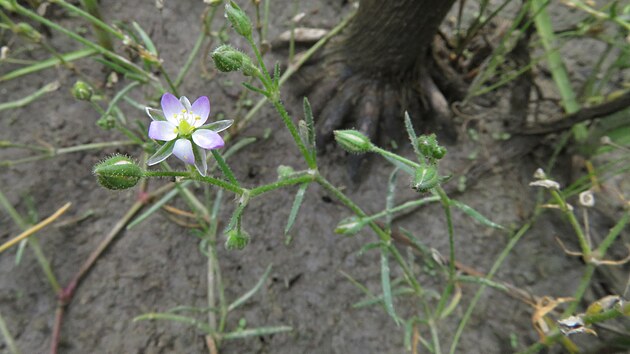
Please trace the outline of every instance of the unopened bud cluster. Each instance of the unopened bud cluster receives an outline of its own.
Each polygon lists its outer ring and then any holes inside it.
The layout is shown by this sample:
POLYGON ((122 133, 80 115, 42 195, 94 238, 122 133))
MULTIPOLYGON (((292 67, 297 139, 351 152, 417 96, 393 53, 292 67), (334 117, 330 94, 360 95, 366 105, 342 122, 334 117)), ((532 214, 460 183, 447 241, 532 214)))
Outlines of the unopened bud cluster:
POLYGON ((431 160, 438 160, 444 157, 446 153, 446 149, 438 144, 435 133, 428 135, 423 135, 419 137, 417 142, 418 148, 423 156, 431 160))

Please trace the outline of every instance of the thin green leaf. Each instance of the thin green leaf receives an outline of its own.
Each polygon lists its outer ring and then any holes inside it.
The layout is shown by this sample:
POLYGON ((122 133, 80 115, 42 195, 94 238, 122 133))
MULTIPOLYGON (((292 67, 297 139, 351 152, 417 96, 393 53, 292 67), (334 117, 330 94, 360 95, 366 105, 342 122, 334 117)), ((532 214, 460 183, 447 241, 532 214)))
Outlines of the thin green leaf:
POLYGON ((400 320, 395 312, 393 303, 391 286, 390 281, 390 270, 388 260, 388 249, 386 245, 381 245, 381 280, 383 291, 383 298, 385 309, 388 314, 395 322, 398 326, 400 324, 400 320))
MULTIPOLYGON (((178 194, 178 190, 175 189, 170 191, 161 198, 156 202, 151 205, 147 210, 130 222, 126 228, 128 231, 134 227, 139 224, 161 208, 165 204, 178 194)), ((182 183, 182 187, 183 187, 191 183, 191 181, 186 181, 182 183)))
POLYGON ((484 225, 490 227, 503 230, 506 230, 506 228, 490 220, 477 211, 471 207, 463 203, 456 200, 450 199, 451 206, 452 205, 463 211, 463 212, 471 217, 475 220, 484 225))
POLYGON ((95 57, 94 60, 108 67, 114 71, 123 75, 125 75, 129 73, 131 73, 131 71, 118 64, 113 62, 113 61, 100 57, 95 57))
POLYGON ((418 147, 418 140, 413 126, 409 115, 407 111, 405 111, 404 116, 405 127, 410 140, 412 146, 417 157, 418 161, 423 161, 423 156, 420 151, 418 147))
POLYGON ((114 97, 109 104, 107 109, 106 110, 101 116, 99 119, 102 119, 108 116, 118 103, 118 101, 128 93, 135 87, 139 85, 139 83, 137 82, 132 82, 132 83, 128 85, 118 92, 114 97))
POLYGON ((549 65, 549 69, 552 73, 552 77, 559 91, 564 109, 568 113, 574 113, 580 109, 580 105, 577 101, 575 93, 572 88, 571 82, 565 66, 563 62, 562 57, 556 46, 557 40, 555 36, 551 18, 546 7, 550 2, 547 0, 531 0, 532 8, 532 12, 536 14, 534 20, 538 34, 544 47, 549 65))
POLYGON ((386 205, 386 222, 385 220, 386 229, 388 232, 391 230, 392 214, 392 208, 394 207, 394 203, 396 187, 397 177, 399 169, 395 168, 390 175, 387 188, 386 205))
POLYGON ((237 224, 237 223, 240 219, 244 210, 247 205, 246 203, 239 203, 239 204, 234 211, 231 217, 229 222, 224 231, 224 233, 226 233, 234 228, 237 224))
POLYGON ((274 327, 262 327, 237 331, 223 334, 221 337, 222 339, 227 340, 240 339, 250 337, 255 337, 279 333, 292 331, 294 329, 289 326, 278 326, 274 327))
POLYGON ((36 63, 10 72, 4 75, 0 76, 0 82, 6 81, 37 72, 60 64, 62 59, 65 64, 85 57, 91 56, 97 53, 97 51, 91 48, 87 48, 64 54, 42 61, 36 63))
POLYGON ((303 104, 304 115, 306 124, 307 132, 307 141, 305 142, 311 153, 314 161, 316 157, 316 149, 315 128, 314 119, 311 106, 309 101, 308 101, 307 97, 304 97, 303 104))
POLYGON ((274 78, 273 76, 274 87, 278 88, 279 87, 280 71, 280 66, 279 62, 276 62, 274 69, 274 78))
POLYGON ((133 320, 133 322, 148 320, 165 320, 182 323, 194 326, 201 331, 207 334, 212 334, 216 332, 207 324, 194 318, 186 316, 172 314, 170 313, 148 313, 135 317, 133 320))
POLYGON ((139 34, 144 44, 144 47, 152 54, 157 57, 158 53, 156 47, 149 36, 148 35, 141 27, 137 22, 133 21, 132 24, 137 33, 139 34))
POLYGON ((20 99, 13 101, 4 103, 0 103, 0 111, 8 109, 20 108, 29 104, 36 100, 40 97, 46 94, 57 90, 60 85, 58 81, 54 81, 43 86, 31 94, 20 99))
POLYGON ((303 201, 306 191, 308 187, 309 183, 303 183, 299 188, 297 192, 292 206, 284 232, 285 236, 289 233, 296 219, 299 210, 303 201))
POLYGON ((248 300, 260 289, 267 279, 272 269, 272 264, 270 264, 254 287, 240 297, 229 305, 227 309, 228 313, 232 311, 244 303, 248 300))
POLYGON ((268 92, 260 88, 254 86, 246 82, 242 82, 242 85, 246 88, 252 91, 260 94, 266 97, 268 97, 268 92))

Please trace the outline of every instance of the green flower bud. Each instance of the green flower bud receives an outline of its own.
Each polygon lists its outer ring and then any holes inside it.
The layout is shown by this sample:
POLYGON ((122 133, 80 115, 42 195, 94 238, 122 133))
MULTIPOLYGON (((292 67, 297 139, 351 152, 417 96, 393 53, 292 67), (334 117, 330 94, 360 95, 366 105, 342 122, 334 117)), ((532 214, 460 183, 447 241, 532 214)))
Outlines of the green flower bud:
POLYGON ((340 146, 351 153, 363 153, 371 151, 372 147, 372 143, 370 141, 366 136, 359 132, 355 130, 335 130, 334 133, 335 139, 340 146))
POLYGON ((431 165, 424 165, 416 169, 414 178, 412 184, 412 188, 420 192, 426 192, 438 185, 441 181, 436 167, 431 165))
POLYGON ((104 130, 108 130, 113 129, 116 125, 116 120, 113 116, 109 115, 108 115, 101 118, 96 121, 97 126, 104 130))
POLYGON ((342 219, 336 227, 334 231, 335 233, 347 236, 353 236, 361 230, 366 224, 367 220, 362 219, 355 216, 353 216, 342 219))
POLYGON ((252 25, 251 21, 247 15, 234 1, 230 1, 230 2, 226 4, 225 9, 226 13, 225 14, 226 17, 230 22, 237 33, 247 38, 251 37, 252 33, 252 25))
POLYGON ((446 149, 438 144, 435 134, 429 135, 423 135, 419 137, 417 141, 418 147, 423 156, 432 159, 438 160, 444 157, 446 153, 446 149))
POLYGON ((18 23, 15 27, 15 32, 20 35, 21 35, 34 42, 40 42, 42 37, 42 35, 29 24, 28 23, 20 22, 22 23, 18 23))
POLYGON ((73 96, 79 100, 88 101, 90 100, 93 94, 93 90, 91 86, 85 82, 80 80, 74 84, 74 85, 71 92, 72 92, 73 96))
POLYGON ((120 155, 115 155, 95 165, 93 172, 96 176, 99 184, 106 188, 114 190, 119 190, 134 187, 144 175, 144 171, 128 157, 120 155))
POLYGON ((213 60, 218 70, 223 72, 227 72, 238 71, 243 67, 243 63, 246 57, 249 61, 249 59, 246 55, 228 45, 220 45, 211 55, 213 60))
POLYGON ((278 180, 282 180, 290 177, 295 171, 291 166, 279 165, 277 169, 278 176, 278 180))
POLYGON ((241 250, 245 248, 249 244, 250 238, 247 232, 242 230, 232 229, 226 233, 227 239, 224 247, 228 250, 241 250))

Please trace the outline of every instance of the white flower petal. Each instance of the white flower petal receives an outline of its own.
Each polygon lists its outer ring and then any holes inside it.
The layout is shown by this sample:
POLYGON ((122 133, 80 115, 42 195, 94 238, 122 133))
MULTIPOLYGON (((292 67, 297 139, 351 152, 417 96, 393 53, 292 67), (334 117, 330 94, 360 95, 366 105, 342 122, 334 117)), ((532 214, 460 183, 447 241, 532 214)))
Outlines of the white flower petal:
POLYGON ((171 123, 167 121, 154 121, 150 123, 148 135, 152 139, 166 141, 171 141, 177 137, 177 127, 171 123))
POLYGON ((208 97, 204 96, 201 96, 193 103, 191 108, 191 112, 194 116, 194 126, 199 127, 203 125, 207 120, 209 116, 210 110, 210 103, 208 97))
POLYGON ((173 154, 181 160, 188 164, 194 164, 195 160, 192 148, 192 144, 189 140, 185 139, 179 139, 175 141, 173 149, 173 154))
POLYGON ((162 97, 161 102, 162 110, 166 119, 170 122, 176 125, 178 124, 177 116, 185 110, 182 104, 174 95, 169 93, 165 93, 162 97))
POLYGON ((222 138, 215 132, 211 130, 203 129, 198 129, 192 134, 192 138, 195 144, 199 146, 204 149, 208 150, 221 148, 224 146, 224 142, 222 138))

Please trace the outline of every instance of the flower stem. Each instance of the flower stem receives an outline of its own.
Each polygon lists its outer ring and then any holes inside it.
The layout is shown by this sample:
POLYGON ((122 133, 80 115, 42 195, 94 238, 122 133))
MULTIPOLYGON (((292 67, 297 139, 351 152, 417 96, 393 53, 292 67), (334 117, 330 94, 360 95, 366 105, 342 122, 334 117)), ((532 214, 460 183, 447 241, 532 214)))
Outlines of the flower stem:
POLYGON ((243 195, 247 190, 231 183, 226 182, 209 176, 204 177, 199 175, 194 175, 189 172, 181 171, 144 171, 144 177, 181 177, 185 179, 197 180, 200 181, 215 185, 238 195, 243 195))
POLYGON ((371 150, 371 151, 382 155, 389 158, 396 160, 405 164, 413 168, 419 168, 421 165, 415 162, 405 158, 399 155, 383 149, 375 145, 372 145, 371 150))
POLYGON ((554 199, 568 219, 578 239, 582 252, 582 257, 586 263, 590 263, 592 250, 582 229, 578 221, 573 212, 568 205, 558 190, 550 189, 551 194, 554 199))
POLYGON ((265 185, 255 188, 250 191, 250 198, 253 198, 267 192, 275 190, 284 187, 299 184, 310 182, 313 182, 315 178, 312 174, 308 174, 304 173, 306 174, 300 176, 289 178, 284 179, 277 182, 265 185))
POLYGON ((240 187, 239 183, 235 177, 232 171, 225 161, 220 153, 215 150, 210 150, 213 156, 217 162, 219 167, 223 173, 229 180, 231 183, 235 185, 240 187))

